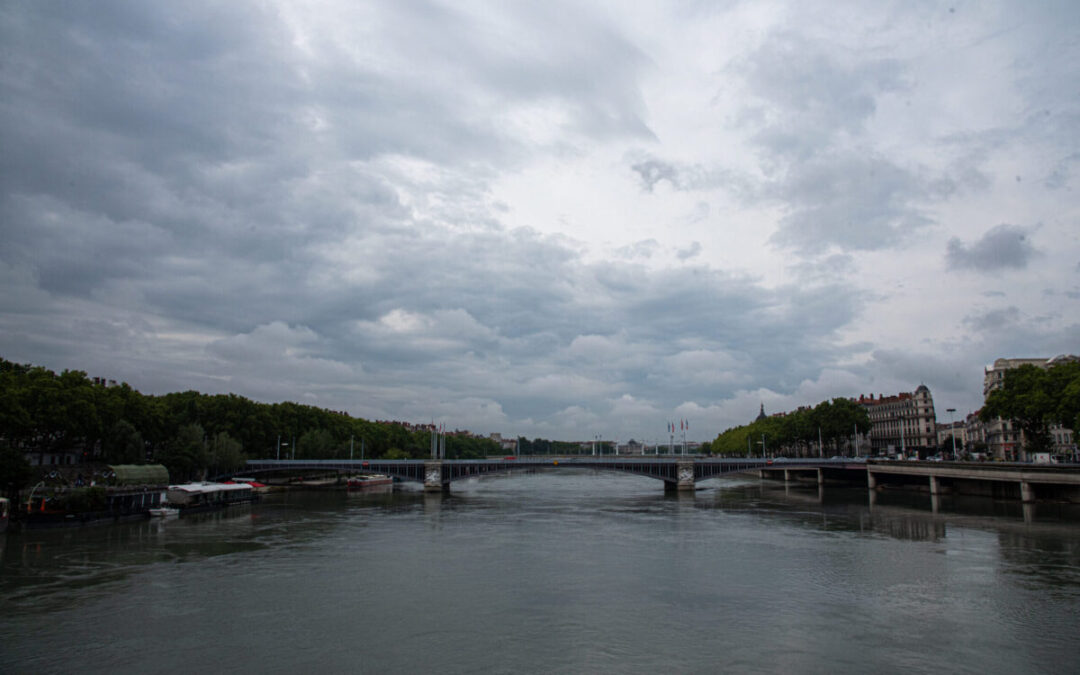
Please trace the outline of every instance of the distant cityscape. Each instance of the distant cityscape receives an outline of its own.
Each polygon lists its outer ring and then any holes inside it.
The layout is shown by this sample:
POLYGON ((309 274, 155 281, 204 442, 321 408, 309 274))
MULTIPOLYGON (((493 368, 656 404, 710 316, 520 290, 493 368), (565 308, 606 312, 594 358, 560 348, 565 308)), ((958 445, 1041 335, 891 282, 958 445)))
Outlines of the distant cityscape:
MULTIPOLYGON (((955 420, 956 409, 947 408, 948 420, 938 420, 931 391, 925 384, 920 384, 914 391, 891 394, 861 394, 850 399, 867 410, 871 424, 869 431, 853 437, 845 450, 870 455, 916 455, 924 457, 941 453, 972 458, 1008 461, 1031 461, 1024 449, 1024 433, 1013 420, 997 418, 989 422, 980 420, 981 409, 970 412, 955 420)), ((624 455, 638 455, 671 452, 694 454, 700 452, 706 444, 673 438, 669 443, 643 443, 632 439, 624 443, 595 439, 574 442, 585 452, 595 452, 599 443, 606 443, 604 451, 624 455)), ((983 396, 985 401, 991 392, 1003 387, 1006 371, 1025 365, 1047 368, 1062 363, 1080 361, 1080 356, 1060 355, 1052 358, 999 358, 983 370, 983 396)), ((1074 430, 1056 423, 1050 427, 1054 455, 1075 457, 1077 453, 1074 430)), ((505 452, 514 452, 519 442, 517 438, 504 438, 497 432, 489 436, 498 443, 505 452)), ((796 411, 782 411, 767 415, 762 404, 758 417, 784 417, 796 411)), ((784 447, 774 449, 783 454, 784 447)))
MULTIPOLYGON (((923 383, 910 392, 861 394, 847 399, 866 410, 870 423, 869 431, 853 429, 849 439, 839 446, 840 452, 850 455, 925 457, 942 456, 958 458, 1010 461, 1033 461, 1025 447, 1025 434, 1015 420, 999 418, 983 421, 978 410, 958 414, 954 408, 946 408, 946 419, 939 419, 930 389, 923 383)), ((504 437, 501 433, 479 434, 460 429, 451 430, 433 422, 420 423, 392 420, 376 420, 375 424, 397 426, 409 432, 427 432, 453 437, 491 440, 506 454, 557 454, 561 453, 614 455, 687 454, 710 453, 710 441, 701 442, 686 440, 687 422, 668 423, 666 442, 608 439, 598 435, 587 440, 553 441, 512 436, 504 437)), ((1000 358, 984 368, 982 389, 984 403, 992 392, 1003 388, 1007 371, 1027 365, 1045 369, 1055 365, 1080 361, 1080 357, 1070 354, 1047 358, 1000 358)), ((1074 429, 1055 423, 1049 427, 1052 455, 1077 460, 1078 451, 1074 429)), ((70 464, 78 462, 83 449, 76 447, 26 453, 32 464, 70 464)), ((790 411, 766 412, 762 403, 757 419, 780 418, 810 409, 805 405, 790 411)), ((795 456, 806 453, 808 448, 780 445, 768 449, 774 454, 795 456)), ((95 385, 111 388, 117 386, 116 380, 93 376, 90 380, 95 385)), ((350 417, 346 411, 326 410, 333 414, 350 417)))

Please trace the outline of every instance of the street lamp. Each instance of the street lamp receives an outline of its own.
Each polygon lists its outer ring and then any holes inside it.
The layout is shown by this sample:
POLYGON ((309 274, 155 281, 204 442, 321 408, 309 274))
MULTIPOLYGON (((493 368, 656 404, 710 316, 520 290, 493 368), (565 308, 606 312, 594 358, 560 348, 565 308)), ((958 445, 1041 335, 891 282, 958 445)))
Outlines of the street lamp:
POLYGON ((947 411, 950 415, 950 428, 951 448, 952 460, 956 460, 955 438, 954 415, 956 408, 947 408, 947 411))
POLYGON ((901 447, 901 454, 906 460, 907 458, 906 447, 904 431, 904 425, 905 417, 902 413, 898 415, 900 429, 901 447))

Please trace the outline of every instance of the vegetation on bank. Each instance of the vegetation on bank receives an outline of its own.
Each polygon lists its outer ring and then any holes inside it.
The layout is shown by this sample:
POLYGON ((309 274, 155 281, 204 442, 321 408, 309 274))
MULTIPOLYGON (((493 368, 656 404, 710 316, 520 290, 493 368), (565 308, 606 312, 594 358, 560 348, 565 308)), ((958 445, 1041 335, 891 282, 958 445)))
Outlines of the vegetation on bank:
MULTIPOLYGON (((189 391, 156 396, 142 394, 125 383, 109 386, 92 381, 85 372, 66 370, 58 374, 42 367, 14 363, 0 358, 0 488, 10 491, 10 483, 24 484, 30 477, 22 463, 23 455, 78 450, 82 460, 118 464, 157 462, 168 467, 173 482, 232 471, 242 466, 248 458, 303 458, 333 459, 365 456, 371 458, 424 458, 430 455, 430 431, 390 422, 374 422, 337 412, 291 402, 262 404, 234 394, 210 395, 189 391)), ((499 445, 490 439, 448 434, 445 444, 448 458, 479 458, 500 453, 499 445)))
MULTIPOLYGON (((590 454, 593 449, 584 450, 580 442, 556 441, 540 438, 528 439, 522 436, 517 439, 515 451, 520 456, 535 455, 554 455, 558 456, 569 455, 590 454)), ((600 441, 595 444, 596 450, 600 455, 615 455, 615 444, 611 441, 600 441)))
POLYGON ((762 442, 769 455, 801 456, 817 456, 819 452, 819 440, 825 444, 825 454, 835 454, 844 442, 852 438, 855 433, 866 434, 871 426, 867 411, 861 406, 845 398, 837 398, 830 401, 823 401, 813 408, 803 408, 785 415, 767 417, 748 424, 727 429, 709 443, 708 450, 715 454, 727 456, 762 455, 762 442))
POLYGON ((1032 365, 1023 365, 1005 372, 1003 387, 990 393, 979 415, 982 422, 989 422, 997 418, 1012 419, 1024 433, 1025 451, 1029 453, 1053 451, 1053 440, 1050 430, 1051 425, 1058 424, 1080 433, 1080 362, 1068 362, 1041 369, 1032 365))

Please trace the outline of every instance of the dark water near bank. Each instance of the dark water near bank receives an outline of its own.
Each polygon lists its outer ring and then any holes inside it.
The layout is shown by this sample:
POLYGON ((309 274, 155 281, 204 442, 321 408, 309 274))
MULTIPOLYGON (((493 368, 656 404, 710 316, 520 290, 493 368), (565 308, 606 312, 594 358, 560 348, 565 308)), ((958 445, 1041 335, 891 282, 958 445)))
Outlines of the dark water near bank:
POLYGON ((1062 507, 1040 506, 1026 517, 1019 505, 978 500, 942 503, 935 515, 926 495, 882 495, 871 509, 865 490, 826 489, 822 503, 816 487, 785 487, 755 479, 705 482, 694 496, 666 496, 655 480, 613 475, 559 473, 495 478, 459 485, 449 497, 412 491, 358 496, 330 492, 274 495, 243 511, 178 520, 7 535, 0 564, 0 672, 302 672, 491 672, 1080 673, 1080 518, 1062 507))

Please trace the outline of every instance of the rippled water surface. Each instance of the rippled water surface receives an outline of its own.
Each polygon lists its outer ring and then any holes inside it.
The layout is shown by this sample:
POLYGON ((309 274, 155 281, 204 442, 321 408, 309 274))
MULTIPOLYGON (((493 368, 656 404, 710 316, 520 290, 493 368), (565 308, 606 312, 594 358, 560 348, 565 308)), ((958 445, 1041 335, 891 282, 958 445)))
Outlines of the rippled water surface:
POLYGON ((11 534, 5 541, 0 564, 0 673, 119 671, 295 672, 300 670, 400 672, 842 672, 1080 673, 1080 520, 1063 508, 1047 506, 1025 515, 1019 506, 980 500, 942 504, 934 514, 927 496, 886 495, 870 507, 866 491, 781 485, 748 479, 705 482, 693 495, 668 495, 651 479, 602 474, 538 474, 456 484, 448 497, 406 489, 389 494, 299 493, 273 495, 242 511, 169 521, 11 534))

